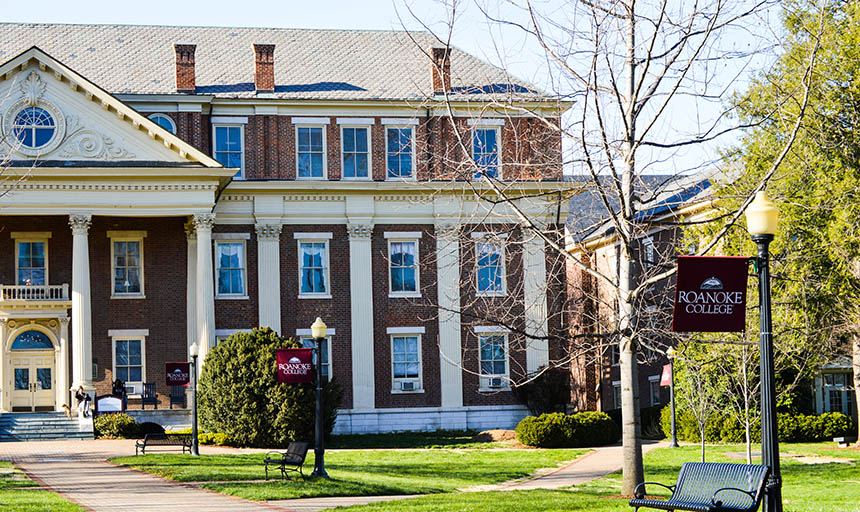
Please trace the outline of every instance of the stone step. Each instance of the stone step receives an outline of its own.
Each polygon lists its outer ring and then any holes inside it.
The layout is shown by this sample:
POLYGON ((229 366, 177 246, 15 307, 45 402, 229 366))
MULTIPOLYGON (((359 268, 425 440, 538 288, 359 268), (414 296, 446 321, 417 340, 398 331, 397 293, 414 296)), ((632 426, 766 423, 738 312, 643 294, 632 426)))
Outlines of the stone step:
POLYGON ((63 412, 42 412, 40 413, 8 413, 0 415, 0 442, 27 441, 76 440, 93 439, 92 420, 81 422, 76 418, 67 418, 63 412))

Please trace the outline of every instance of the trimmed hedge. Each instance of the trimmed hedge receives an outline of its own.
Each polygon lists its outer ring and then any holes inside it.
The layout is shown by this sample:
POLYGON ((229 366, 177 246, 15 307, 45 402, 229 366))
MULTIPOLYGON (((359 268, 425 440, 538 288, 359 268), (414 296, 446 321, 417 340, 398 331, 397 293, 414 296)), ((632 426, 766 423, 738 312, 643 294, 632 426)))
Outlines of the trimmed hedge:
POLYGON ((568 415, 561 413, 551 413, 538 416, 529 416, 523 419, 516 427, 517 440, 524 445, 546 448, 567 448, 597 446, 613 443, 618 440, 620 433, 618 426, 605 412, 586 411, 568 415))
MULTIPOLYGON (((206 445, 229 446, 234 446, 227 435, 222 433, 213 433, 198 431, 198 440, 199 444, 206 445)), ((191 434, 191 428, 178 430, 167 432, 170 433, 191 434)))
POLYGON ((94 428, 96 437, 101 437, 119 439, 135 438, 138 434, 138 426, 134 418, 124 413, 109 413, 100 415, 94 419, 94 428))
MULTIPOLYGON (((784 442, 813 442, 830 440, 834 437, 850 435, 855 431, 852 419, 841 413, 826 413, 819 415, 810 415, 783 413, 777 413, 778 438, 784 442)), ((708 421, 705 430, 705 442, 741 443, 745 441, 744 424, 734 417, 715 413, 708 421)), ((693 415, 687 412, 676 411, 676 428, 679 441, 699 442, 699 433, 697 424, 693 415)), ((663 409, 661 417, 661 426, 667 438, 671 435, 671 425, 670 410, 668 406, 663 409)), ((761 441, 760 419, 757 415, 752 418, 751 431, 752 442, 757 443, 761 441)))

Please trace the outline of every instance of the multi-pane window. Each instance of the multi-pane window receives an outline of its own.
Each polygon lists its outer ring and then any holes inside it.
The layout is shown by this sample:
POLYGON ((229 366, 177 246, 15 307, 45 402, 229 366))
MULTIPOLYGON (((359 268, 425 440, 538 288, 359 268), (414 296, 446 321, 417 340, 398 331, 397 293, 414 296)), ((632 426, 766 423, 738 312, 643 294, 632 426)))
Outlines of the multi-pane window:
POLYGON ((143 382, 143 376, 142 339, 117 339, 115 342, 114 366, 115 378, 125 382, 143 382))
POLYGON ((498 128, 474 128, 472 132, 472 153, 474 161, 479 169, 475 174, 476 178, 484 176, 491 177, 497 177, 499 165, 498 128))
MULTIPOLYGON (((322 357, 322 367, 321 367, 323 379, 324 381, 328 382, 330 378, 330 337, 323 338, 321 349, 322 357)), ((312 362, 315 366, 317 363, 316 341, 314 338, 302 337, 301 340, 303 348, 309 348, 314 350, 312 362)))
POLYGON ((151 120, 172 134, 176 134, 176 128, 175 124, 172 119, 168 116, 160 113, 156 113, 149 116, 150 121, 151 120))
POLYGON ((299 262, 300 270, 299 275, 300 281, 299 290, 301 295, 321 295, 329 293, 328 280, 328 256, 327 243, 324 241, 299 241, 299 262))
POLYGON ((642 240, 641 247, 641 257, 642 261, 641 263, 644 270, 646 270, 654 266, 656 262, 654 242, 652 238, 647 237, 642 240))
MULTIPOLYGON (((400 381, 406 381, 410 380, 415 381, 421 378, 421 371, 420 336, 416 335, 391 335, 392 351, 392 374, 396 387, 400 381)), ((414 381, 411 386, 405 386, 400 385, 398 389, 407 391, 420 389, 420 383, 414 381)))
POLYGON ((386 165, 388 178, 409 178, 413 176, 413 129, 409 127, 390 127, 386 129, 386 165))
POLYGON ((849 373, 842 372, 838 373, 827 373, 823 375, 823 407, 824 412, 841 412, 848 415, 852 415, 854 406, 853 401, 853 397, 854 393, 852 375, 849 373))
POLYGON ((216 261, 216 272, 217 278, 216 289, 217 295, 234 295, 243 296, 247 294, 246 286, 245 261, 246 263, 245 250, 245 245, 243 241, 217 241, 215 245, 216 251, 215 259, 216 261))
POLYGON ((56 131, 56 123, 54 119, 47 110, 37 107, 27 107, 22 110, 14 117, 12 131, 17 139, 24 147, 34 149, 41 148, 49 143, 53 138, 56 131))
POLYGON ((141 240, 113 240, 113 295, 138 295, 142 294, 142 273, 143 269, 142 254, 142 244, 141 240))
POLYGON ((324 157, 324 129, 321 127, 310 127, 298 126, 297 131, 297 176, 300 178, 322 178, 324 175, 325 162, 324 157))
POLYGON ((17 241, 17 285, 37 285, 41 286, 47 284, 47 274, 46 241, 17 241))
POLYGON ((660 390, 660 381, 659 383, 660 376, 650 376, 649 379, 649 387, 650 405, 653 406, 660 405, 661 401, 660 390))
POLYGON ((492 295, 499 295, 504 294, 505 290, 504 277, 505 270, 504 261, 504 254, 502 245, 492 242, 480 241, 476 243, 476 261, 477 290, 479 294, 492 295))
POLYGON ((479 336, 479 356, 481 383, 481 387, 501 387, 508 374, 507 347, 506 338, 506 334, 489 334, 479 336))
POLYGON ((235 177, 242 177, 243 163, 243 126, 215 126, 214 131, 214 145, 215 149, 214 154, 215 159, 225 167, 230 168, 240 168, 235 177))
POLYGON ((389 245, 390 285, 390 291, 393 293, 414 293, 418 291, 418 241, 390 240, 389 245))
POLYGON ((620 409, 622 406, 622 399, 621 386, 620 382, 614 382, 612 387, 613 393, 613 401, 614 409, 620 409))
POLYGON ((365 127, 342 127, 342 138, 343 178, 365 178, 369 177, 370 161, 369 146, 368 142, 369 136, 369 129, 365 127))

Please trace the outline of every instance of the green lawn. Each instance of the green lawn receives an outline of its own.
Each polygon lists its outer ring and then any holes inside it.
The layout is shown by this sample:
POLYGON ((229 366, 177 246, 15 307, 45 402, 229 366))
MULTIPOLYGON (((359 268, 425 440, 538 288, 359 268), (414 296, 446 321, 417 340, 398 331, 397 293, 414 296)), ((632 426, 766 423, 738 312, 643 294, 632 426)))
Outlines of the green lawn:
MULTIPOLYGON (((586 510, 590 512, 618 512, 632 509, 627 506, 627 498, 620 498, 621 474, 613 474, 597 481, 564 490, 475 493, 450 493, 416 498, 407 500, 347 508, 351 512, 527 512, 533 511, 550 512, 586 510)), ((784 481, 783 500, 785 512, 860 512, 860 450, 836 449, 833 443, 813 444, 785 444, 781 446, 781 468, 784 481), (791 455, 806 457, 829 457, 852 460, 856 465, 842 463, 806 464, 791 455)), ((676 449, 665 448, 652 451, 645 458, 646 480, 674 483, 681 464, 686 461, 697 461, 699 456, 698 447, 684 447, 676 449)), ((723 453, 742 452, 744 447, 738 445, 708 446, 706 460, 716 462, 744 462, 744 459, 726 457, 723 453)), ((657 488, 649 488, 649 493, 658 494, 657 488)))
POLYGON ((11 463, 0 461, 0 510, 4 511, 37 512, 49 511, 66 512, 83 512, 83 509, 57 494, 47 490, 38 488, 38 484, 29 479, 21 471, 14 467, 11 463))
MULTIPOLYGON (((264 479, 263 454, 233 455, 204 455, 197 458, 174 454, 154 454, 113 459, 115 463, 126 465, 173 480, 185 482, 212 482, 203 484, 204 488, 253 500, 265 500, 323 496, 376 495, 442 493, 476 485, 497 483, 530 475, 540 468, 554 468, 563 462, 573 460, 588 450, 488 450, 433 449, 429 450, 352 450, 326 452, 326 468, 332 479, 324 480, 294 478, 283 482, 278 476, 268 482, 252 481, 264 479)), ((309 452, 305 467, 308 473, 313 467, 313 454, 309 452)))

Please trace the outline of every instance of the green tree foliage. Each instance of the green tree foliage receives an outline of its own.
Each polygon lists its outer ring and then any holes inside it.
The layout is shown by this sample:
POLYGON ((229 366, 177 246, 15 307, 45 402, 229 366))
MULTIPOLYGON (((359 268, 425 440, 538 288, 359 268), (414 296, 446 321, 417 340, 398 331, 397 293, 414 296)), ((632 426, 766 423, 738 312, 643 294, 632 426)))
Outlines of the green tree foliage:
MULTIPOLYGON (((269 327, 254 329, 251 333, 235 333, 208 352, 199 383, 199 411, 202 428, 210 432, 225 434, 232 444, 239 446, 285 446, 291 441, 314 441, 315 390, 313 384, 278 384, 276 378, 276 348, 301 348, 300 342, 280 336, 269 327)), ((336 380, 324 384, 324 422, 326 435, 330 435, 334 425, 337 409, 342 401, 342 391, 336 380)))
MULTIPOLYGON (((799 394, 787 392, 802 383, 807 386, 820 365, 854 345, 855 364, 860 364, 860 189, 857 185, 860 178, 860 108, 860 2, 826 1, 824 9, 806 0, 793 0, 784 4, 785 49, 773 71, 754 81, 746 92, 733 99, 741 120, 752 127, 737 147, 726 155, 733 175, 729 184, 718 188, 718 214, 735 212, 762 181, 769 178, 766 189, 780 208, 779 231, 771 247, 773 309, 780 411, 808 412, 812 405, 799 394), (780 154, 798 119, 802 119, 795 143, 772 178, 767 174, 780 154), (808 58, 814 46, 819 45, 810 79, 808 107, 800 116, 808 58)), ((733 225, 717 250, 728 255, 753 255, 756 251, 742 223, 733 225)), ((711 234, 718 228, 707 226, 688 230, 690 241, 711 234)), ((748 332, 757 334, 757 314, 748 316, 748 332)), ((748 301, 754 305, 758 301, 753 278, 748 301)))

